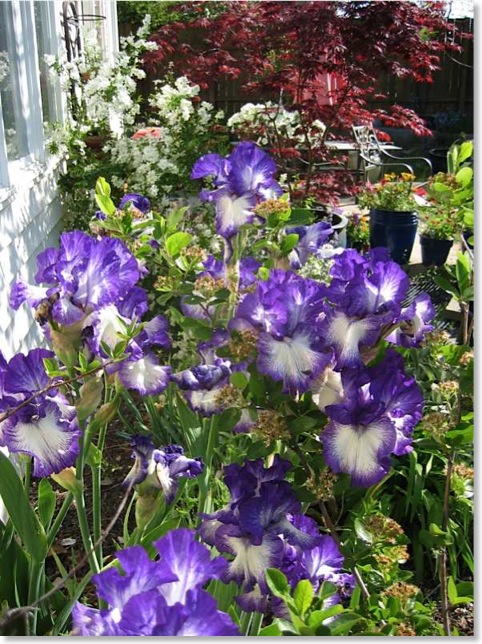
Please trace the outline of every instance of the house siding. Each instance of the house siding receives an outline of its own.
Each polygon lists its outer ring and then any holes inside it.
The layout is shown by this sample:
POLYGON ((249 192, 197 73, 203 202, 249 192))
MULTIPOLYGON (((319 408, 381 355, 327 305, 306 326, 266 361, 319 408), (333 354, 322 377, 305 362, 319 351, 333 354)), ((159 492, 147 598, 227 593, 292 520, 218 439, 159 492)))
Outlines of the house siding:
POLYGON ((0 206, 0 316, 1 350, 5 358, 9 359, 18 352, 27 353, 30 349, 44 345, 43 332, 34 319, 34 315, 28 304, 23 304, 16 312, 9 306, 9 296, 13 284, 19 277, 30 283, 35 283, 36 265, 36 256, 47 247, 57 245, 61 226, 62 210, 56 190, 56 183, 59 170, 54 164, 38 169, 38 176, 31 177, 24 183, 17 185, 8 198, 0 206))

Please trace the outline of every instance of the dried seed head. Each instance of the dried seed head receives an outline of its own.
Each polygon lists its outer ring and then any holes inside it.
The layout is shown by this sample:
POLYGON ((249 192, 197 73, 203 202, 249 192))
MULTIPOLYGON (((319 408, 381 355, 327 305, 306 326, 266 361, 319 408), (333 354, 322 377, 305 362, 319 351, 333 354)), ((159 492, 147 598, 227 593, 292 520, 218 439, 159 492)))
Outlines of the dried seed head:
POLYGON ((279 413, 274 410, 262 410, 258 412, 258 418, 253 428, 253 433, 258 434, 261 439, 267 444, 269 444, 275 440, 288 440, 290 437, 289 431, 285 420, 279 413))

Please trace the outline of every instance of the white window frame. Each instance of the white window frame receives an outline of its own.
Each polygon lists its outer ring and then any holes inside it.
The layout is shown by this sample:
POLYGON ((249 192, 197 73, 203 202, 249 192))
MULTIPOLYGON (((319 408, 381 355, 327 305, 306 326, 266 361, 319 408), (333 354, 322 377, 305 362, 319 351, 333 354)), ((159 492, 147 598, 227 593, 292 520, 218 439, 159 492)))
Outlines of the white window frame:
MULTIPOLYGON (((15 193, 16 186, 24 184, 27 176, 39 175, 46 162, 39 66, 34 7, 34 0, 11 0, 12 20, 10 36, 17 74, 13 81, 18 83, 18 103, 16 107, 22 134, 26 139, 27 154, 18 160, 8 160, 1 101, 0 96, 0 206, 15 193)), ((57 55, 64 51, 62 27, 62 0, 38 0, 41 13, 48 54, 57 55)), ((80 12, 91 13, 104 11, 105 19, 102 28, 102 38, 107 55, 112 55, 118 48, 117 14, 114 0, 85 0, 76 3, 80 12)), ((49 108, 52 109, 51 118, 59 122, 63 122, 66 114, 66 97, 57 80, 49 89, 49 108)))

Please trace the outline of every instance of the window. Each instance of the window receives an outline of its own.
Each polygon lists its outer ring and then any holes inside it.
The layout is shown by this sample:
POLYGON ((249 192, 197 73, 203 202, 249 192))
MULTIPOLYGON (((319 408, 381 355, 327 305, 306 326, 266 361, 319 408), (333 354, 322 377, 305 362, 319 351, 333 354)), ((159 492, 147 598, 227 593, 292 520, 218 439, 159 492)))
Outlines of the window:
POLYGON ((10 0, 0 3, 0 186, 7 187, 21 179, 20 171, 34 161, 43 159, 42 104, 41 100, 34 12, 34 3, 30 1, 10 0))

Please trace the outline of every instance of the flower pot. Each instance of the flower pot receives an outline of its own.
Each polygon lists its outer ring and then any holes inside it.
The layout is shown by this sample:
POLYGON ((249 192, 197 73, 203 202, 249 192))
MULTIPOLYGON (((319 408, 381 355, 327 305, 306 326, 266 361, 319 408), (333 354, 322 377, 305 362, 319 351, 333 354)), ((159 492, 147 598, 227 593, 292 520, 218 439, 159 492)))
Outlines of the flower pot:
POLYGON ((424 266, 428 266, 432 265, 439 266, 443 265, 447 259, 451 248, 453 244, 453 240, 440 239, 429 237, 424 235, 420 235, 420 242, 422 259, 422 263, 424 266))
POLYGON ((344 248, 347 248, 347 241, 346 228, 348 224, 348 219, 341 211, 333 210, 329 210, 326 206, 317 204, 314 208, 315 217, 316 221, 328 221, 331 225, 334 231, 334 240, 337 241, 337 245, 344 248))
POLYGON ((370 240, 370 248, 383 247, 388 248, 392 259, 399 264, 406 264, 409 262, 418 226, 418 215, 416 211, 395 211, 374 209, 369 212, 370 240))

